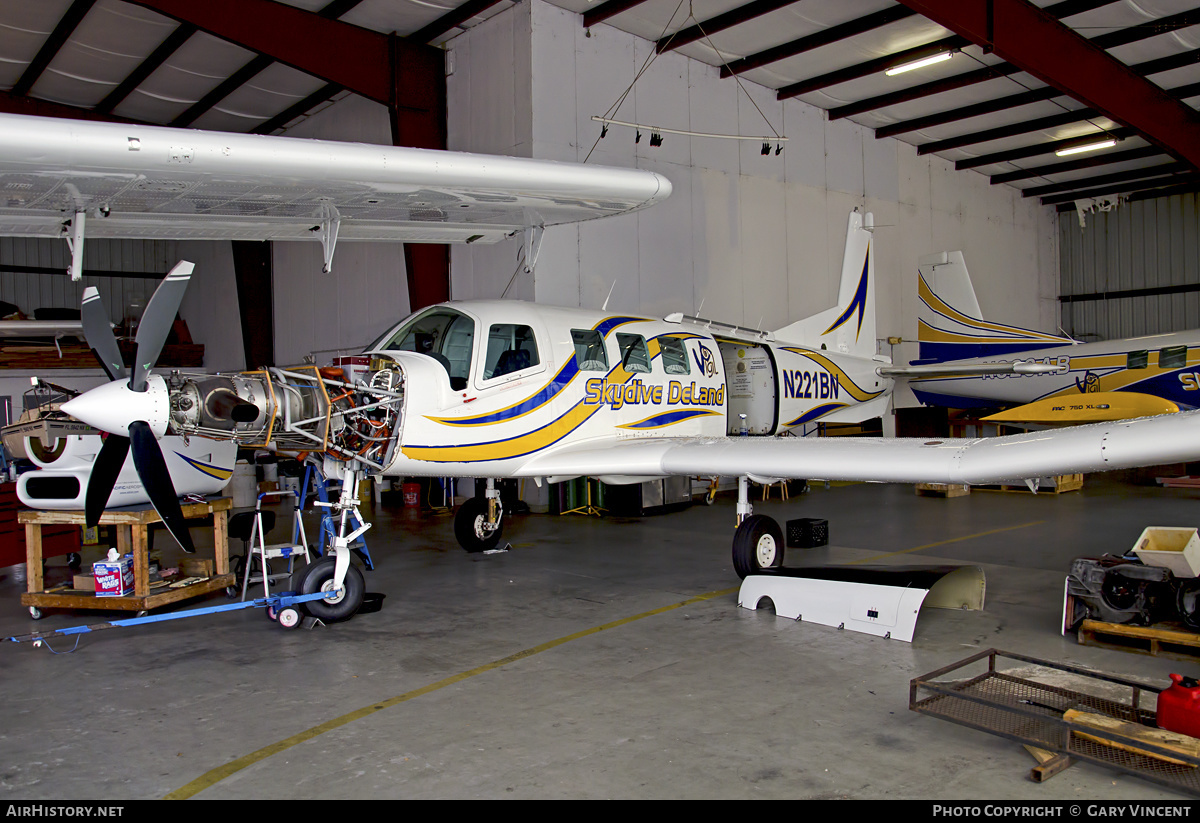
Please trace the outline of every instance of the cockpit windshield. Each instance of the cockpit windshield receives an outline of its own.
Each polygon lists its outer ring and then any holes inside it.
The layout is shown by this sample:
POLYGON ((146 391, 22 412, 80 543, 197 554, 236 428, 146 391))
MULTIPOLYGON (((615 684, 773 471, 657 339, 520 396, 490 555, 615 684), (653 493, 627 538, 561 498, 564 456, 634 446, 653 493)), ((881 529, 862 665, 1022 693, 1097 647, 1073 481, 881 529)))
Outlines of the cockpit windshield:
POLYGON ((428 355, 443 365, 450 377, 451 387, 457 390, 465 388, 470 373, 475 331, 474 320, 459 312, 445 307, 439 307, 415 316, 394 332, 383 336, 370 345, 367 351, 384 350, 412 351, 428 355))

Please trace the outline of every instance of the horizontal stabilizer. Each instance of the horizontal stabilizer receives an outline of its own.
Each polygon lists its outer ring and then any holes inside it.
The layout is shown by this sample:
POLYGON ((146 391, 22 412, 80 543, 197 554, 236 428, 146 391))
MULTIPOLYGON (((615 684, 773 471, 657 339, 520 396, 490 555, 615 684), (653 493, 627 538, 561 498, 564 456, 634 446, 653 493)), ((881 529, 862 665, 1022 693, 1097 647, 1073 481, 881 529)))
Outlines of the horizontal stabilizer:
POLYGON ((1055 364, 1024 362, 1007 363, 953 364, 939 364, 907 366, 892 366, 882 367, 877 370, 880 375, 891 377, 946 377, 997 374, 1046 374, 1061 371, 1060 367, 1055 364))

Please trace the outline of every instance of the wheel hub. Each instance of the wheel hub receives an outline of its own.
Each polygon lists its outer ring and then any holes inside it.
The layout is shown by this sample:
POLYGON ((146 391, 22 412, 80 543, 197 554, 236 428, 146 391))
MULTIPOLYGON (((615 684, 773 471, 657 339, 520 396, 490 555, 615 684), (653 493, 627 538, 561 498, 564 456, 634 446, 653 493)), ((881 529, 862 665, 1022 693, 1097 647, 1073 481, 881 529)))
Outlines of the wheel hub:
POLYGON ((770 568, 775 561, 776 553, 776 546, 774 538, 770 534, 765 534, 758 539, 756 546, 756 557, 761 568, 770 568))
POLYGON ((321 587, 321 591, 326 593, 322 601, 332 604, 340 603, 345 595, 345 588, 335 588, 333 579, 331 579, 324 582, 321 587))

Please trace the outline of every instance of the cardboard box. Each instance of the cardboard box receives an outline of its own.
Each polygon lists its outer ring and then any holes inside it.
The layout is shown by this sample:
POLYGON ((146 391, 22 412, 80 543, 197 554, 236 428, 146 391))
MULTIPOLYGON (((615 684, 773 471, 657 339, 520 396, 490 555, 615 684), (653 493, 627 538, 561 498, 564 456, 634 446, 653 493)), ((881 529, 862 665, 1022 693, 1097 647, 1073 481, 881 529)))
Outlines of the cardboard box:
POLYGON ((95 591, 95 577, 91 574, 76 574, 73 577, 72 589, 79 591, 95 591))
POLYGON ((1200 576, 1200 540, 1196 528, 1182 527, 1147 527, 1135 543, 1133 551, 1145 565, 1168 568, 1177 578, 1192 578, 1200 576))
POLYGON ((132 594, 134 586, 133 563, 132 555, 128 554, 115 560, 101 560, 93 563, 93 572, 95 580, 95 593, 97 597, 107 597, 124 596, 132 594))

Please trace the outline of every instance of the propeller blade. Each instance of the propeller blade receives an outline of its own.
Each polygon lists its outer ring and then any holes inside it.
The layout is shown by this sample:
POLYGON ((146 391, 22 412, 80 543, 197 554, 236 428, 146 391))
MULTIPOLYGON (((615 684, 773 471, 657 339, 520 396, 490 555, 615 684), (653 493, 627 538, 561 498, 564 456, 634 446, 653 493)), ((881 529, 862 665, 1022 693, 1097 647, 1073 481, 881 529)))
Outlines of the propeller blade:
POLYGON ((90 528, 96 526, 107 505, 109 497, 125 462, 130 446, 130 440, 126 437, 110 434, 104 441, 91 470, 85 495, 85 521, 90 528))
POLYGON ((81 309, 81 317, 85 338, 111 380, 123 379, 127 374, 117 342, 112 330, 108 314, 95 287, 87 287, 84 292, 81 309))
POLYGON ((140 392, 145 390, 147 373, 157 360, 173 324, 195 265, 187 261, 180 261, 168 274, 156 290, 143 313, 136 337, 137 349, 130 389, 140 392))
POLYGON ((130 424, 129 429, 134 463, 141 481, 153 506, 167 528, 185 552, 194 554, 195 548, 190 536, 173 483, 158 441, 148 423, 140 420, 130 424))

